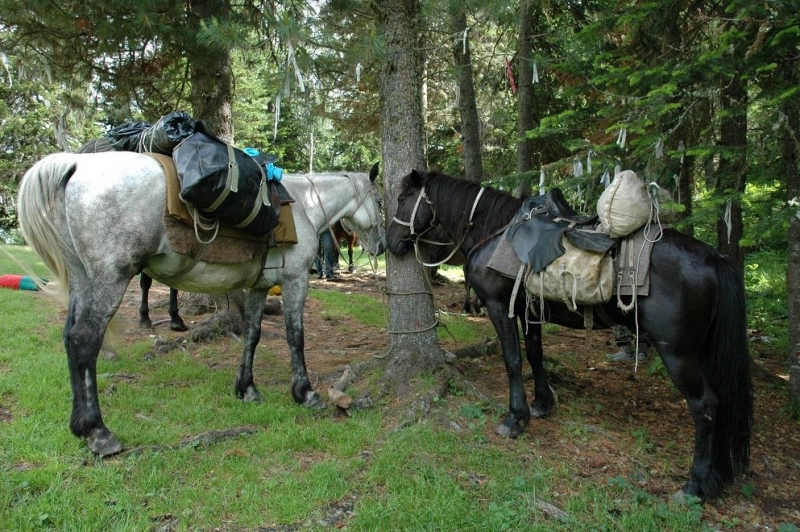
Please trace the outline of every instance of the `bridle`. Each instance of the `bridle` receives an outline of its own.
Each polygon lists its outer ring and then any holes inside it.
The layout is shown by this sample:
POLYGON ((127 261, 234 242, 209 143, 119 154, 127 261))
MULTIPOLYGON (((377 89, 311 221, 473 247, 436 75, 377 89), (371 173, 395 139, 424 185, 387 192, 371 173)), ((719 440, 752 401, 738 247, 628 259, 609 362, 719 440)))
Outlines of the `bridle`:
MULTIPOLYGON (((466 237, 468 230, 464 232, 464 234, 459 242, 440 242, 424 239, 421 237, 439 225, 439 223, 436 218, 436 211, 435 206, 427 194, 424 185, 418 195, 408 222, 399 219, 394 215, 393 222, 409 228, 410 233, 408 239, 413 243, 417 260, 422 265, 428 267, 433 267, 438 266, 447 262, 458 252, 466 237), (420 255, 419 246, 420 242, 431 245, 453 245, 453 248, 446 258, 436 263, 424 263, 420 255), (415 233, 414 222, 423 198, 432 211, 432 217, 428 226, 419 233, 415 233)), ((476 208, 485 188, 481 187, 473 203, 468 222, 468 228, 472 227, 473 223, 473 218, 476 208)))
MULTIPOLYGON (((374 220, 370 211, 368 211, 371 227, 368 236, 371 240, 372 235, 377 231, 380 236, 381 218, 381 211, 379 203, 377 207, 378 214, 376 220, 374 220)), ((353 212, 357 212, 367 199, 368 197, 372 197, 372 191, 368 190, 357 202, 353 212)), ((348 173, 346 175, 354 191, 355 197, 359 199, 359 193, 358 188, 352 177, 348 173)), ((348 228, 344 219, 341 219, 340 222, 344 228, 349 234, 355 232, 358 236, 358 231, 352 231, 348 228)), ((362 241, 362 249, 366 249, 362 241)), ((332 231, 332 227, 328 229, 332 231)))
MULTIPOLYGON (((365 195, 360 196, 357 185, 354 181, 352 176, 348 174, 344 174, 354 191, 354 197, 359 198, 352 213, 356 213, 364 203, 368 197, 373 196, 369 189, 365 195)), ((329 217, 325 211, 323 205, 319 191, 316 186, 315 182, 306 174, 306 178, 315 194, 329 231, 333 238, 333 228, 329 217)), ((378 235, 380 235, 381 218, 380 211, 380 207, 377 208, 378 212, 377 219, 373 220, 372 214, 368 211, 371 227, 368 235, 370 239, 374 232, 378 231, 378 235)), ((353 231, 348 228, 344 218, 339 221, 348 233, 355 232, 357 236, 359 231, 353 231)), ((362 248, 367 249, 363 245, 362 241, 362 248)))

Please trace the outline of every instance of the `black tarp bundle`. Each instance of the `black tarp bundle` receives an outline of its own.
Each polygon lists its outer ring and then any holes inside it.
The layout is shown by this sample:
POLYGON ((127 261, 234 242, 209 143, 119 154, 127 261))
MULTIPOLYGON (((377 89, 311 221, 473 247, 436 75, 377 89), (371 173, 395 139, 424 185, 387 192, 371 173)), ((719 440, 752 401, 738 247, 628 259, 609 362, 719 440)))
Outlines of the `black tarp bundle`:
POLYGON ((243 151, 226 144, 209 133, 198 131, 180 143, 172 154, 181 184, 181 199, 195 206, 206 215, 217 218, 221 223, 237 227, 256 237, 266 236, 277 225, 280 199, 272 194, 264 172, 257 162, 243 151))
MULTIPOLYGON (((203 121, 196 121, 185 112, 177 111, 165 115, 154 125, 144 122, 129 122, 110 130, 106 137, 88 142, 79 149, 79 153, 93 153, 103 151, 153 152, 172 156, 181 184, 181 199, 199 209, 204 215, 218 219, 223 224, 237 227, 256 237, 264 237, 277 226, 281 199, 273 189, 282 187, 268 187, 266 169, 272 167, 276 156, 267 154, 260 154, 254 157, 219 140, 203 121)), ((281 169, 273 168, 276 184, 280 179, 281 169)))
POLYGON ((171 155, 174 148, 182 141, 194 133, 195 129, 195 120, 185 112, 177 111, 162 116, 154 126, 147 122, 128 122, 110 130, 106 135, 110 140, 114 149, 118 151, 153 152, 167 155, 171 155))

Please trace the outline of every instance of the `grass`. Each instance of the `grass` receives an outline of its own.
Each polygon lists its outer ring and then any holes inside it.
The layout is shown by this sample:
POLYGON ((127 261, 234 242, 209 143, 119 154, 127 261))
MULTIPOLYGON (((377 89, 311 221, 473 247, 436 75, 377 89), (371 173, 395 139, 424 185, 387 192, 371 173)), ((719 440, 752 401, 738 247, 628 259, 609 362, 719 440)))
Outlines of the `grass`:
MULTIPOLYGON (((703 530, 701 506, 673 504, 646 493, 633 478, 581 475, 578 464, 547 453, 545 441, 530 433, 512 442, 491 436, 497 413, 455 395, 439 403, 442 416, 463 427, 459 430, 446 429, 434 419, 389 431, 389 405, 354 412, 346 419, 330 409, 316 413, 297 406, 288 394, 288 377, 277 377, 262 385, 263 403, 243 404, 231 392, 235 368, 211 363, 226 350, 240 350, 231 339, 148 358, 150 338, 121 349, 117 359, 98 361, 100 395, 106 422, 129 448, 141 445, 162 446, 136 455, 97 459, 68 430, 70 391, 60 328, 62 308, 39 293, 1 289, 0 294, 0 484, 0 530, 118 531, 167 530, 246 530, 282 526, 314 530, 330 530, 333 511, 349 501, 353 512, 341 522, 351 530, 703 530), (177 446, 185 439, 207 431, 245 426, 256 429, 252 434, 207 445, 177 446), (555 515, 544 502, 565 511, 563 516, 555 515)), ((310 296, 319 299, 325 312, 382 326, 383 306, 352 293, 343 304, 341 295, 314 290, 310 296)), ((558 436, 565 445, 590 446, 603 435, 584 431, 562 431, 558 436)), ((452 322, 447 327, 464 344, 488 334, 483 330, 468 332, 469 324, 452 322)), ((41 274, 46 274, 27 248, 3 247, 41 274)), ((18 271, 16 265, 0 250, 0 274, 18 271)), ((644 453, 651 444, 646 430, 632 435, 644 453)))

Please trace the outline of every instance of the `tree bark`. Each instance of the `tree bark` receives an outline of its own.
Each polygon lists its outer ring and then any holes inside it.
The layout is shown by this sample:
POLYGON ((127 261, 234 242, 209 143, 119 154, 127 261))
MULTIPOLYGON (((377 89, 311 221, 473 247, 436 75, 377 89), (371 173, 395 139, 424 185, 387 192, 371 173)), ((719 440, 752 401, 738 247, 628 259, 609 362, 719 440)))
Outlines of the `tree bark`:
MULTIPOLYGON (((190 96, 194 118, 205 121, 218 138, 229 144, 234 144, 234 134, 232 110, 233 76, 230 49, 200 44, 196 40, 186 45, 186 53, 190 68, 191 91, 190 96)), ((214 302, 213 306, 223 310, 203 322, 190 334, 190 338, 200 341, 216 331, 236 333, 237 327, 244 323, 244 291, 240 290, 222 295, 205 295, 214 302), (241 304, 228 305, 229 301, 241 302, 241 304)), ((214 17, 221 18, 229 18, 231 10, 230 0, 193 0, 188 16, 194 28, 193 34, 197 35, 201 28, 201 23, 214 17)))
MULTIPOLYGON (((234 139, 232 105, 233 76, 230 49, 200 43, 196 41, 187 44, 186 54, 190 64, 191 90, 190 98, 195 118, 204 120, 221 140, 233 145, 234 139)), ((199 32, 202 21, 207 21, 213 17, 228 18, 231 11, 230 0, 192 0, 189 17, 195 28, 195 34, 199 32)))
MULTIPOLYGON (((744 265, 744 253, 740 246, 743 230, 742 207, 741 199, 744 194, 748 168, 747 153, 747 113, 749 104, 746 83, 744 79, 746 44, 750 40, 742 38, 739 42, 731 45, 730 74, 721 76, 720 105, 722 114, 718 147, 720 160, 717 173, 715 186, 716 196, 727 199, 723 206, 717 224, 717 248, 723 253, 733 258, 743 272, 744 265)), ((751 21, 729 22, 730 26, 735 26, 737 33, 748 34, 755 33, 751 21)), ((732 27, 726 27, 727 32, 733 31, 732 27)))
MULTIPOLYGON (((788 232, 787 269, 787 292, 790 380, 790 395, 791 411, 800 418, 800 206, 794 206, 795 215, 791 217, 788 232)), ((785 99, 782 105, 782 110, 786 120, 786 130, 781 137, 782 144, 781 148, 787 195, 787 201, 800 201, 800 106, 792 99, 785 99)), ((784 85, 790 87, 796 86, 800 81, 800 74, 794 57, 789 57, 783 63, 782 73, 784 85)))
POLYGON ((717 248, 723 253, 733 258, 742 270, 744 266, 744 254, 739 244, 743 233, 743 226, 741 201, 746 181, 747 163, 745 155, 747 146, 747 97, 745 84, 738 72, 724 84, 721 93, 721 105, 726 114, 722 119, 719 144, 722 151, 717 174, 716 191, 719 196, 729 197, 735 195, 729 201, 730 209, 729 216, 726 216, 727 204, 717 222, 717 248))
MULTIPOLYGON (((517 128, 518 141, 517 146, 517 173, 530 173, 533 169, 534 141, 526 136, 528 131, 534 128, 534 109, 532 75, 532 45, 535 14, 533 0, 520 0, 519 13, 519 44, 517 86, 518 107, 517 128)), ((516 197, 525 197, 530 195, 532 190, 531 177, 522 179, 515 190, 516 197)))
POLYGON ((459 91, 459 110, 461 122, 462 156, 465 178, 481 184, 483 180, 483 171, 480 134, 480 126, 475 95, 469 39, 464 36, 468 33, 466 12, 464 4, 459 2, 453 5, 452 20, 456 35, 463 38, 455 38, 454 51, 454 62, 456 83, 459 91))
MULTIPOLYGON (((413 169, 424 169, 425 164, 421 86, 422 82, 420 56, 416 49, 420 8, 419 0, 377 0, 373 5, 376 10, 378 29, 384 40, 385 51, 380 74, 381 130, 387 221, 391 221, 397 206, 397 199, 401 179, 413 169)), ((400 394, 408 390, 410 381, 423 372, 430 373, 443 365, 444 353, 438 344, 432 295, 421 265, 416 260, 413 254, 400 257, 387 253, 387 281, 389 293, 389 347, 384 359, 386 367, 383 377, 384 384, 395 387, 400 394)))

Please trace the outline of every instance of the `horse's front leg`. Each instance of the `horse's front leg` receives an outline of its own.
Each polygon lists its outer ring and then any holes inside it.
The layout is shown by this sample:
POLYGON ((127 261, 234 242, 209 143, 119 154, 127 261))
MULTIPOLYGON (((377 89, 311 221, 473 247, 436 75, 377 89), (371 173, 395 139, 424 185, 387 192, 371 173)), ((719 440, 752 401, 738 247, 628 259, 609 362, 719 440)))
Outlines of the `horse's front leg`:
POLYGON ((326 405, 322 398, 314 390, 309 379, 306 366, 304 351, 304 329, 303 316, 308 287, 308 274, 298 276, 287 280, 288 275, 284 275, 282 290, 284 307, 284 316, 288 347, 290 352, 292 381, 291 386, 292 395, 296 402, 310 408, 324 408, 326 405))
POLYGON ((354 249, 352 243, 349 243, 348 248, 348 272, 352 274, 355 270, 355 268, 353 260, 354 249))
POLYGON ((261 401, 261 395, 254 383, 253 376, 253 362, 255 351, 261 336, 261 324, 266 297, 266 290, 249 289, 246 294, 244 319, 245 323, 244 346, 239 368, 235 381, 235 392, 238 398, 246 402, 261 401))
POLYGON ((509 391, 509 409, 501 424, 495 427, 495 432, 502 436, 516 438, 530 422, 531 414, 527 401, 522 376, 522 359, 520 350, 519 335, 516 319, 507 317, 507 308, 505 303, 496 299, 492 300, 487 299, 485 302, 488 313, 498 335, 500 342, 508 379, 509 391))
POLYGON ((72 410, 70 424, 70 429, 77 437, 85 439, 90 450, 101 456, 117 454, 122 450, 122 444, 104 424, 100 410, 97 386, 97 358, 103 342, 104 335, 112 314, 106 314, 92 308, 92 302, 84 308, 83 302, 71 291, 69 308, 65 324, 63 334, 68 363, 72 393, 72 410))
POLYGON ((535 418, 541 418, 547 416, 555 409, 556 403, 555 395, 549 384, 548 375, 543 363, 542 332, 541 323, 525 323, 525 318, 521 318, 525 341, 526 356, 533 372, 534 388, 534 399, 531 405, 531 415, 535 418))

